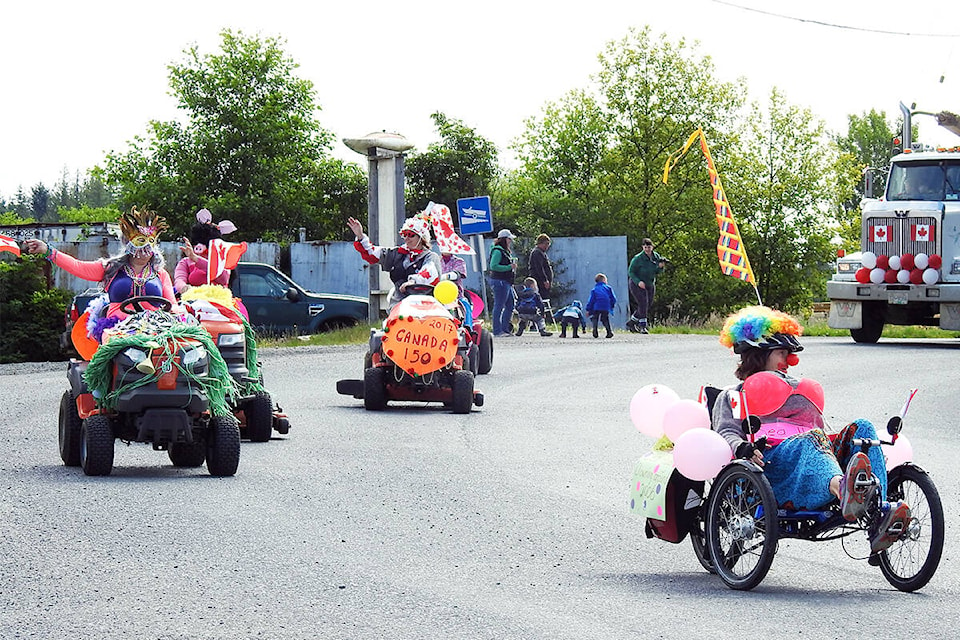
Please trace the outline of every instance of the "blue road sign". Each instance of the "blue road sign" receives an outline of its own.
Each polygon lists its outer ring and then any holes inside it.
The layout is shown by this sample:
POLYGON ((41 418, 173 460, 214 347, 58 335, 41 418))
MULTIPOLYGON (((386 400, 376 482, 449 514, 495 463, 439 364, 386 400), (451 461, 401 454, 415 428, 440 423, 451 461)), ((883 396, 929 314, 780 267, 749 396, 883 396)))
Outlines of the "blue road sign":
POLYGON ((457 200, 457 210, 461 235, 470 235, 488 233, 493 231, 492 209, 489 195, 470 198, 462 198, 457 200))

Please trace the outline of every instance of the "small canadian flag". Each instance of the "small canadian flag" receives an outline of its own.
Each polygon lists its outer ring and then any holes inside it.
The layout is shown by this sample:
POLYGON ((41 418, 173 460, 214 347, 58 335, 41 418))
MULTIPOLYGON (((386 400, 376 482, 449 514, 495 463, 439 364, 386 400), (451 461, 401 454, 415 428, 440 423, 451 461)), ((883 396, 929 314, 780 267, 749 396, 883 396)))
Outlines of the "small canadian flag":
POLYGON ((870 227, 870 241, 875 243, 880 242, 890 242, 892 239, 892 225, 876 225, 870 227))
POLYGON ((911 226, 911 239, 916 242, 925 241, 934 241, 935 239, 934 228, 928 224, 917 224, 911 226))
POLYGON ((729 397, 730 404, 734 419, 741 420, 745 419, 747 415, 746 399, 744 391, 731 391, 729 397))

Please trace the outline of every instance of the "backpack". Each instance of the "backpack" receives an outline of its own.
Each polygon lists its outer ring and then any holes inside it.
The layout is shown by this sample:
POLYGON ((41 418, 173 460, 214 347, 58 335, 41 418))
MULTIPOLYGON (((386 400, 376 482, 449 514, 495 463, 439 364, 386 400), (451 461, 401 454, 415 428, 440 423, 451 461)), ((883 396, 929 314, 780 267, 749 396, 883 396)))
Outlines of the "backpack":
POLYGON ((527 297, 521 297, 516 306, 517 313, 521 315, 539 315, 539 310, 535 296, 531 296, 527 297))

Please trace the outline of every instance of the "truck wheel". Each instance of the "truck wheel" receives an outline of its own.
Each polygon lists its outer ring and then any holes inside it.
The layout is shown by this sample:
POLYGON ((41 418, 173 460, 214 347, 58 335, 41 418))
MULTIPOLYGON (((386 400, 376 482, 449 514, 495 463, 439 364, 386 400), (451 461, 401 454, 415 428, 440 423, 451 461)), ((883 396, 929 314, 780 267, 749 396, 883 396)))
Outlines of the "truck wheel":
POLYGON ((80 465, 87 476, 105 476, 110 474, 112 470, 114 457, 114 438, 109 417, 96 413, 83 421, 81 429, 80 458, 80 465))
POLYGON ((68 390, 63 393, 60 406, 58 430, 60 456, 65 466, 80 466, 81 435, 82 422, 77 411, 76 403, 72 391, 68 390))
POLYGON ((474 381, 474 376, 472 372, 468 370, 459 370, 454 372, 452 390, 452 411, 456 414, 466 414, 470 413, 473 403, 474 381))
POLYGON ((257 393, 242 406, 246 420, 246 435, 253 442, 266 442, 270 440, 273 425, 272 400, 270 394, 266 391, 257 393))
POLYGON ((379 411, 385 409, 387 405, 385 382, 386 382, 385 369, 380 367, 370 367, 365 370, 364 375, 364 406, 367 411, 379 411))
POLYGON ((168 455, 172 463, 175 467, 188 468, 194 468, 199 467, 204 464, 206 454, 204 442, 194 442, 192 443, 170 443, 168 451, 168 455))
POLYGON ((210 421, 206 442, 206 459, 208 472, 213 476, 231 476, 235 474, 239 465, 240 451, 240 436, 238 422, 231 416, 214 416, 210 421))
POLYGON ((865 303, 863 310, 862 329, 850 329, 850 333, 855 342, 873 344, 877 342, 881 336, 884 325, 883 310, 869 309, 865 303))
POLYGON ((488 374, 492 368, 493 360, 493 337, 491 332, 485 329, 482 329, 478 347, 479 348, 477 374, 488 374))

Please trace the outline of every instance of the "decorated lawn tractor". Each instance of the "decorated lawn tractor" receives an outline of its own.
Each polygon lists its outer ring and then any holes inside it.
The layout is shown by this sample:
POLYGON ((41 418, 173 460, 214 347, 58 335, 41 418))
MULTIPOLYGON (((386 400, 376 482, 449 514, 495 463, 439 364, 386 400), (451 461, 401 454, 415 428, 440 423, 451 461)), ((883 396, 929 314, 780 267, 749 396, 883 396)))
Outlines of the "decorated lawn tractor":
POLYGON ((384 410, 389 401, 439 402, 451 407, 454 413, 463 414, 469 413, 473 405, 483 406, 483 394, 474 389, 474 374, 469 367, 469 352, 472 342, 468 332, 442 303, 431 295, 409 295, 392 309, 381 330, 371 331, 369 350, 364 359, 364 380, 340 380, 337 384, 338 393, 363 399, 366 410, 384 410))
MULTIPOLYGON (((115 440, 150 443, 155 450, 166 450, 172 463, 179 467, 198 467, 206 462, 209 473, 215 476, 232 476, 238 468, 240 452, 239 427, 226 402, 235 385, 209 334, 188 317, 171 315, 171 303, 164 298, 141 296, 125 300, 120 310, 131 315, 103 333, 103 340, 88 362, 72 359, 68 365, 69 388, 62 396, 59 419, 59 447, 62 460, 66 466, 81 466, 86 475, 109 475, 113 470, 115 440), (146 310, 144 304, 156 305, 161 310, 146 310)), ((78 352, 87 350, 78 345, 78 352)))
POLYGON ((240 424, 241 436, 255 442, 268 442, 274 430, 283 435, 289 432, 290 424, 288 418, 279 407, 275 408, 271 395, 264 387, 262 374, 257 356, 256 340, 252 329, 241 313, 229 289, 216 285, 205 285, 189 289, 181 298, 188 311, 198 319, 202 327, 208 332, 226 364, 230 375, 236 385, 236 394, 226 398, 240 424))

